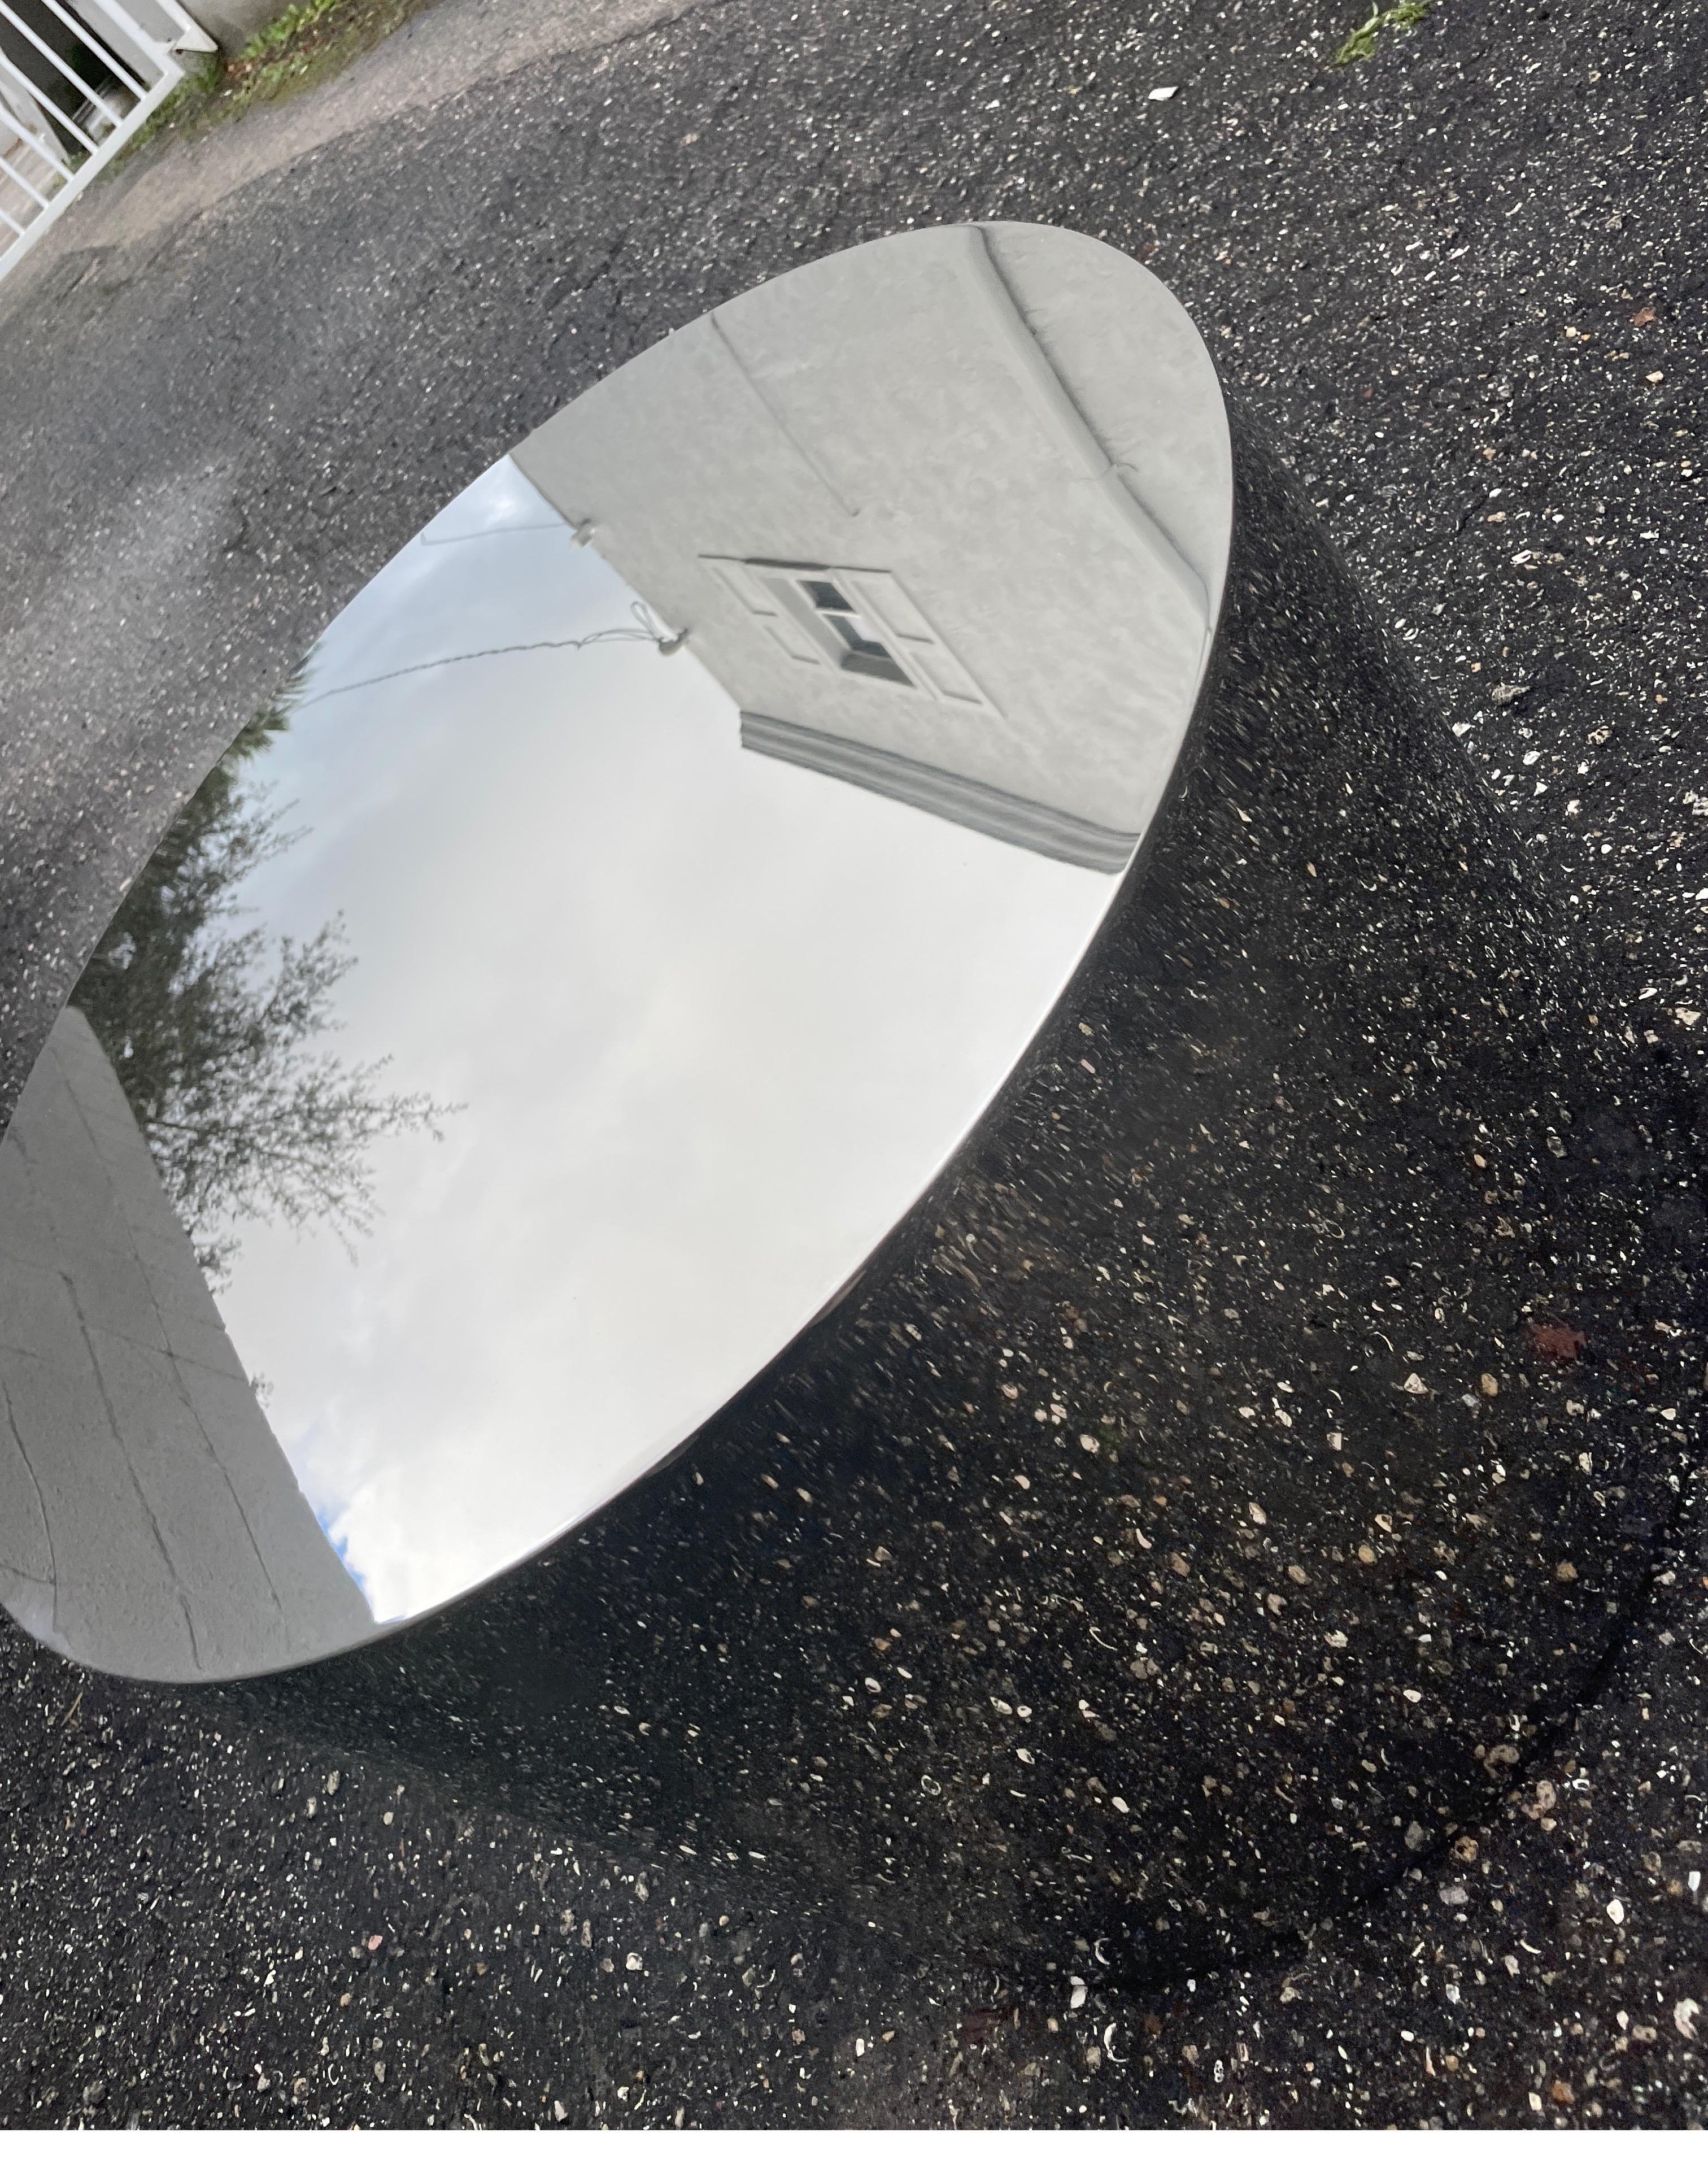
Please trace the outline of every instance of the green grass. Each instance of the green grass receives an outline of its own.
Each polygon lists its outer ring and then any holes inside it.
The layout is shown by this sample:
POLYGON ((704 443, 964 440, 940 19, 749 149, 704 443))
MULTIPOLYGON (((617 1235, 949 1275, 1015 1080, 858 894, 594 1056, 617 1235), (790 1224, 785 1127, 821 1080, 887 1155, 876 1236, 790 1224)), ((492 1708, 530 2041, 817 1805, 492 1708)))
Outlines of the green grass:
POLYGON ((202 57, 113 163, 118 168, 147 144, 168 133, 196 134, 239 117, 253 105, 275 102, 328 80, 388 36, 433 0, 297 0, 267 25, 234 58, 216 54, 202 57))
POLYGON ((1396 4, 1375 8, 1367 20, 1347 35, 1332 58, 1335 65, 1343 67, 1372 57, 1380 37, 1386 32, 1411 29, 1423 21, 1430 11, 1430 0, 1396 0, 1396 4))
POLYGON ((302 36, 338 9, 341 0, 300 0, 262 30, 242 51, 240 61, 261 61, 291 48, 302 36))

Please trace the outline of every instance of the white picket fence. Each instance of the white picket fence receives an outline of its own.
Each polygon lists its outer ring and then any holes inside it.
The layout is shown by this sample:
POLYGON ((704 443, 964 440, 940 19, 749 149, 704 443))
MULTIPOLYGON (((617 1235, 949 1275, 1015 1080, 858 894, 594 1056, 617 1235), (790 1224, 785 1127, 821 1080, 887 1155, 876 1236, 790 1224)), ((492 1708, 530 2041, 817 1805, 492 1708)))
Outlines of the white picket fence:
POLYGON ((214 42, 175 0, 0 0, 0 279, 182 80, 185 55, 212 52, 214 42))

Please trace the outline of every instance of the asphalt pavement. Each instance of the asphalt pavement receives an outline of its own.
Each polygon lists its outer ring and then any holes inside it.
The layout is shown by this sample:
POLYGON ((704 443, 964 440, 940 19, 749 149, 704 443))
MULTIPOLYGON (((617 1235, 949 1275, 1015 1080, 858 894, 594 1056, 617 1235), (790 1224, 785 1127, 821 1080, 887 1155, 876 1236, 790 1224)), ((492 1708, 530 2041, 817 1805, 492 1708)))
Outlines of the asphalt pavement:
MULTIPOLYGON (((1 1023, 8 1058, 32 1049, 98 930, 111 882, 339 605, 457 489, 580 389, 702 309, 778 270, 902 225, 990 217, 1077 226, 1139 255, 1192 309, 1240 411, 1293 472, 1369 601, 1517 825, 1536 885, 1595 949, 1634 1030, 1699 1090, 1705 1079, 1708 787, 1701 774, 1704 11, 1694 7, 1452 0, 1349 69, 1328 64, 1352 20, 1300 5, 972 7, 498 8, 443 0, 335 85, 191 145, 165 141, 93 190, 0 292, 1 1023)), ((834 1848, 846 1750, 808 1743, 794 1856, 746 1824, 729 1767, 708 1766, 702 1851, 609 1794, 578 1814, 338 1737, 81 1676, 11 1631, 0 1638, 0 2114, 35 2124, 1695 2124, 1708 2110, 1705 1698, 1708 1557, 1698 1471, 1705 1319, 1689 1296, 1666 1311, 1648 1407, 1676 1448, 1676 1478, 1595 1663, 1509 1762, 1478 1743, 1485 1779, 1376 1891, 1327 1900, 1295 1880, 1326 1848, 1307 1825, 1276 1896, 1145 1983, 1109 1972, 1103 1935, 1047 1885, 1009 1884, 974 1930, 931 1912, 872 1842, 870 1885, 842 1883, 834 1848)), ((814 1725, 813 1659, 784 1609, 746 1597, 697 1607, 709 1651, 814 1725)), ((843 1602, 866 1666, 902 1638, 862 1571, 843 1602)), ((1693 1184, 1667 1212, 1683 1259, 1700 1256, 1705 1211, 1693 1184)), ((1021 1593, 986 1632, 1019 1648, 1047 1610, 1021 1593)), ((609 1586, 642 1617, 669 1570, 609 1586)), ((619 1521, 577 1550, 645 1555, 619 1521)), ((1072 1542, 1067 1479, 1042 1527, 1072 1542)))

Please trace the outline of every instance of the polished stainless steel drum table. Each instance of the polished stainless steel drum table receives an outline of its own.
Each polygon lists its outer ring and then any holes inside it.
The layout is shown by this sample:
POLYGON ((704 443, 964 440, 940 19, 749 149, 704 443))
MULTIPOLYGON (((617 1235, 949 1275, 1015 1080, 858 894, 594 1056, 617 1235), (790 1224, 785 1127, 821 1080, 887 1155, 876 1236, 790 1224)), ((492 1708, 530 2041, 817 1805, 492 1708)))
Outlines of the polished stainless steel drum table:
POLYGON ((1371 1873, 1390 1865, 1446 1775, 1477 1784, 1589 1674, 1667 1504, 1673 1439, 1644 1361, 1682 1293, 1667 1085, 1523 877, 1507 830, 1314 528, 1281 465, 1237 428, 1187 314, 1142 268, 1083 235, 999 224, 897 235, 793 272, 702 317, 560 411, 466 489, 345 607, 280 694, 203 777, 106 920, 0 1142, 0 1598, 41 1641, 99 1670, 168 1683, 267 1678, 245 1697, 538 1795, 592 1797, 624 1821, 692 1832, 691 1742, 741 1745, 753 1841, 788 1830, 728 1634, 744 1597, 780 1591, 823 1678, 824 1722, 906 1779, 917 1818, 953 1830, 964 1797, 1043 1792, 1055 1731, 1083 1739, 1076 1823, 1117 1843, 1133 1810, 1214 1780, 1231 1842, 1292 1821, 1349 1703, 1391 1714, 1371 1810, 1322 1822, 1371 1873), (1006 1645, 1004 1601, 1022 1576, 1088 1634, 1069 1676, 1041 1649, 978 1730, 1002 1742, 1005 1780, 884 1659, 923 1626, 947 1652, 1006 1645), (1032 1475, 1078 1494, 1096 1543, 1068 1557, 1033 1520, 1032 1475), (1276 1679, 1273 1748, 1217 1747, 1258 1671, 1276 1679), (1129 1763, 1124 1720, 1166 1692, 1178 1724, 1129 1763), (882 1594, 839 1628, 831 1573, 882 1594))

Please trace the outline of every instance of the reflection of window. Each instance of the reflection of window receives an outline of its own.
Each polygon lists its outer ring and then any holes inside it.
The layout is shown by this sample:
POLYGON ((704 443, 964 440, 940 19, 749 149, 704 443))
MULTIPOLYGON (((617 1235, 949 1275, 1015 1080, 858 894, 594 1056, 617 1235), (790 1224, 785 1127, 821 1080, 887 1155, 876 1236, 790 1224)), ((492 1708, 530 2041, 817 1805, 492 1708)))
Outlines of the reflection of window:
POLYGON ((741 560, 708 555, 705 560, 775 647, 797 668, 840 670, 906 690, 906 703, 934 699, 987 712, 994 710, 967 669, 892 571, 780 560, 741 560))
POLYGON ((806 577, 799 579, 799 586, 841 648, 837 663, 843 670, 870 675, 905 683, 909 678, 868 621, 863 619, 833 581, 824 578, 806 577))

